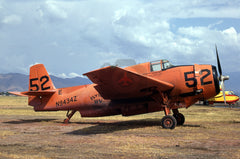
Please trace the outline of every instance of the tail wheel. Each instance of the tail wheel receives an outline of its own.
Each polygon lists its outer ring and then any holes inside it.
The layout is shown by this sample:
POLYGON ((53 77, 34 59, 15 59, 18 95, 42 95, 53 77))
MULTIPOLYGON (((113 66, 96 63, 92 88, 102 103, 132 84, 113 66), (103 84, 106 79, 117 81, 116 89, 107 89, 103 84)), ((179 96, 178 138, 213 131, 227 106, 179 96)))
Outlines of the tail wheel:
POLYGON ((65 120, 64 118, 64 123, 67 124, 69 123, 69 119, 67 117, 65 120))
POLYGON ((166 115, 168 116, 163 117, 161 123, 163 128, 168 129, 174 129, 176 127, 177 123, 176 119, 174 119, 176 118, 170 115, 166 115))
POLYGON ((183 114, 179 113, 172 115, 176 118, 177 124, 178 125, 183 125, 185 121, 185 118, 183 114))

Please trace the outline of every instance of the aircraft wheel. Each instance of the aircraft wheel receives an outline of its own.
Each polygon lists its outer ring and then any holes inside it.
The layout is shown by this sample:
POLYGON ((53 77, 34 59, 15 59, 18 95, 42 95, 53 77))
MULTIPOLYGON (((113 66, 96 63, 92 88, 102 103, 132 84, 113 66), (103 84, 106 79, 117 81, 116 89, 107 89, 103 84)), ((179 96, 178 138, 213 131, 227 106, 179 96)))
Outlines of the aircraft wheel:
POLYGON ((174 116, 168 115, 166 117, 165 115, 162 119, 161 123, 163 128, 168 129, 174 129, 176 127, 177 123, 177 122, 174 116))
POLYGON ((207 105, 208 107, 209 103, 206 99, 206 101, 203 101, 203 105, 207 105))
POLYGON ((172 115, 175 117, 177 121, 177 125, 183 125, 185 121, 185 118, 183 114, 179 113, 177 114, 172 115))

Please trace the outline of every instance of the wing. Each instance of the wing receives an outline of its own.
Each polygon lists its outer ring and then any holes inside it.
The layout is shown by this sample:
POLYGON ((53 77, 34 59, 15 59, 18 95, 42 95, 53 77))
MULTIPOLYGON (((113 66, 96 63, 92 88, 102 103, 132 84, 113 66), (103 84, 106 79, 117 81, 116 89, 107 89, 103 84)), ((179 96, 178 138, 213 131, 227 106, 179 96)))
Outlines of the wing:
POLYGON ((100 94, 104 99, 120 99, 137 98, 146 96, 152 94, 156 89, 159 91, 166 91, 171 90, 174 86, 173 84, 146 76, 135 73, 118 67, 112 66, 110 66, 89 72, 85 74, 92 82, 96 84, 95 88, 100 94))

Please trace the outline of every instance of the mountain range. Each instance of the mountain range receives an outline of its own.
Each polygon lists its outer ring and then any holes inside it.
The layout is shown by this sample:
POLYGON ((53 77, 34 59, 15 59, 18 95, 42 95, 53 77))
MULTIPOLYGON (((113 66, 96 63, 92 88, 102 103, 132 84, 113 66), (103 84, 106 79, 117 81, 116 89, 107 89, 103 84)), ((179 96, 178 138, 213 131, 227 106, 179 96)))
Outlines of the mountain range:
MULTIPOLYGON (((28 83, 29 77, 30 76, 18 73, 9 73, 7 74, 0 74, 0 92, 17 91, 27 91, 29 82, 28 83)), ((91 82, 89 79, 80 77, 70 78, 61 78, 54 76, 50 75, 51 78, 56 88, 61 88, 75 86, 79 85, 90 84, 91 82)))
MULTIPOLYGON (((29 76, 27 75, 22 74, 18 73, 9 73, 7 74, 0 74, 0 92, 17 91, 27 91, 28 89, 28 80, 29 76)), ((75 86, 79 85, 90 84, 91 82, 89 79, 81 77, 69 78, 61 78, 54 76, 51 75, 51 78, 56 88, 61 88, 75 86)), ((230 76, 230 79, 227 81, 225 81, 225 90, 230 90, 234 91, 235 94, 240 95, 240 84, 239 80, 238 80, 240 76, 240 72, 233 72, 229 73, 223 73, 230 76)))

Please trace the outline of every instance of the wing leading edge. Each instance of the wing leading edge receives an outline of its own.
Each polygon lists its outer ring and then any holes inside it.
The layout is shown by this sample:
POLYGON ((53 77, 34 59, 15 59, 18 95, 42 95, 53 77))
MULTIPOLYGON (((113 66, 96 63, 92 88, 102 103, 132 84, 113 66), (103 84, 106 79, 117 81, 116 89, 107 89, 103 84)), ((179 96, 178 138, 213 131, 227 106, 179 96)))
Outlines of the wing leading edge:
POLYGON ((124 69, 114 66, 110 66, 103 68, 89 72, 84 74, 85 75, 94 83, 96 84, 95 88, 104 99, 121 99, 138 98, 150 95, 155 91, 157 90, 162 92, 170 90, 174 87, 174 85, 170 83, 152 78, 147 76, 141 75, 124 69))

